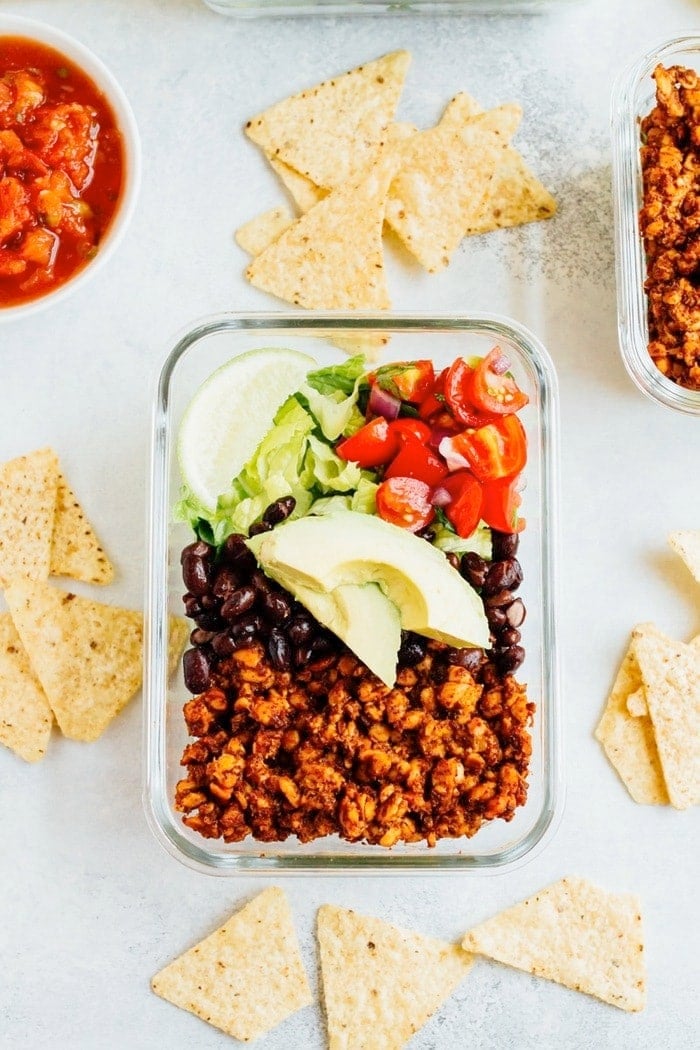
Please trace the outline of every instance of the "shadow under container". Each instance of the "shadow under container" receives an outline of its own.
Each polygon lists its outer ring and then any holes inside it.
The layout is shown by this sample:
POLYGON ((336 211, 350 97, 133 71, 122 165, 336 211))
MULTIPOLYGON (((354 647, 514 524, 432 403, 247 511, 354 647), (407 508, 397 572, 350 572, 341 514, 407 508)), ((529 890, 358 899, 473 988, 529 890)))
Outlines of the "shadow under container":
POLYGON ((181 336, 165 361, 159 380, 154 408, 146 617, 145 719, 145 805, 148 821, 158 840, 174 856, 195 869, 219 875, 320 873, 391 874, 418 873, 501 872, 532 856, 554 830, 562 805, 559 681, 556 640, 557 450, 557 390, 555 372, 546 351, 533 335, 516 323, 494 316, 354 315, 350 317, 268 314, 224 314, 202 320, 181 336), (307 353, 322 366, 343 360, 345 356, 328 341, 331 335, 348 339, 377 331, 391 338, 382 358, 387 362, 431 357, 438 371, 458 356, 484 356, 497 344, 507 354, 517 384, 528 394, 529 404, 519 413, 529 441, 522 510, 528 524, 521 536, 519 555, 525 578, 520 592, 528 612, 522 629, 526 658, 518 674, 537 706, 532 732, 533 747, 527 804, 517 810, 512 822, 490 821, 471 839, 444 839, 431 849, 425 843, 399 844, 391 848, 348 842, 332 835, 303 845, 295 837, 279 843, 261 843, 250 837, 238 843, 207 839, 185 826, 174 806, 175 784, 185 773, 179 762, 188 739, 182 705, 189 699, 180 668, 167 679, 167 614, 182 614, 181 549, 193 539, 188 526, 173 521, 173 509, 181 488, 175 450, 178 428, 185 408, 201 383, 218 367, 245 351, 265 347, 287 347, 307 353))
POLYGON ((656 105, 656 86, 651 74, 659 63, 665 66, 681 65, 700 73, 700 36, 692 35, 672 39, 635 60, 620 74, 613 88, 611 108, 612 159, 619 346, 625 368, 637 387, 648 397, 657 403, 689 414, 700 415, 700 391, 685 388, 665 377, 649 354, 648 302, 644 289, 646 266, 644 245, 639 226, 639 215, 643 200, 641 157, 641 122, 656 105))

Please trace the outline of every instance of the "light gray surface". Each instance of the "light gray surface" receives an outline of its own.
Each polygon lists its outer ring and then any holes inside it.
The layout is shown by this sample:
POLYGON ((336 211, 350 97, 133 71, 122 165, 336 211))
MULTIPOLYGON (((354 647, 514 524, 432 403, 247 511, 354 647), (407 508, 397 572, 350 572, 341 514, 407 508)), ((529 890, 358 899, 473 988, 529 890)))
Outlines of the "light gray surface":
MULTIPOLYGON (((396 309, 477 309, 509 314, 530 326, 549 348, 559 372, 562 399, 562 642, 568 801, 557 837, 536 860, 505 876, 428 879, 279 879, 289 894, 312 979, 317 981, 313 921, 318 904, 335 901, 447 939, 568 872, 586 876, 613 891, 635 891, 642 898, 648 948, 649 1006, 635 1017, 546 982, 480 961, 454 997, 412 1042, 415 1048, 681 1050, 697 1045, 700 1010, 696 979, 698 814, 636 807, 619 783, 591 735, 633 623, 648 619, 684 639, 700 630, 699 589, 665 544, 669 529, 700 526, 697 480, 697 422, 647 403, 626 377, 617 351, 607 110, 612 79, 626 59, 698 23, 699 4, 685 0, 596 0, 540 17, 333 19, 244 23, 218 17, 194 0, 116 0, 88 4, 74 0, 25 0, 6 9, 52 21, 97 51, 121 81, 134 107, 144 147, 144 183, 135 221, 117 255, 87 288, 49 312, 0 329, 0 461, 51 442, 119 568, 111 599, 138 606, 142 595, 146 461, 152 388, 160 361, 179 330, 199 315, 225 308, 264 309, 274 304, 242 281, 244 258, 231 236, 240 223, 282 198, 273 178, 240 128, 247 117, 284 95, 394 48, 407 46, 415 55, 399 116, 421 123, 433 122, 452 93, 465 88, 488 105, 519 98, 526 113, 516 142, 560 201, 560 214, 552 223, 501 233, 462 247, 448 272, 430 277, 392 261, 390 279, 396 309)), ((0 963, 0 1045, 15 1050, 144 1050, 159 1047, 211 1050, 231 1044, 225 1036, 150 994, 149 977, 265 885, 262 880, 216 879, 193 873, 163 853, 148 831, 141 808, 140 703, 134 702, 96 745, 82 746, 54 735, 45 762, 30 768, 5 751, 0 755, 0 963)), ((320 1012, 309 1007, 260 1043, 268 1050, 324 1045, 320 1012)))

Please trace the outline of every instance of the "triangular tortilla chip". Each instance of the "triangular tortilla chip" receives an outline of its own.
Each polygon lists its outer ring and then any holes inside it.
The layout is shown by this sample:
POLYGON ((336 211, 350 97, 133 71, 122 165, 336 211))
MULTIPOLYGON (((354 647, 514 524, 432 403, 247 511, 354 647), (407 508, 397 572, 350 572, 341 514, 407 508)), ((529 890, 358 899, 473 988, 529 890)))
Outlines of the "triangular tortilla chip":
POLYGON ((594 734, 603 747, 609 760, 622 780, 634 801, 647 805, 667 805, 669 801, 654 737, 653 726, 648 715, 632 716, 627 707, 628 697, 643 687, 638 663, 631 644, 621 663, 604 711, 594 734))
POLYGON ((0 742, 10 748, 25 761, 34 762, 44 757, 49 742, 53 720, 52 712, 45 694, 33 671, 28 657, 9 613, 3 611, 0 615, 0 742))
POLYGON ((313 181, 283 162, 276 157, 268 155, 267 159, 287 190, 302 215, 327 195, 328 191, 317 186, 313 181))
POLYGON ((455 945, 402 930, 376 918, 363 916, 337 906, 323 905, 318 912, 318 933, 323 989, 330 1050, 342 1050, 353 1047, 380 1047, 384 1050, 398 1050, 418 1031, 452 993, 473 965, 473 958, 455 945))
POLYGON ((670 546, 676 551, 686 564, 696 581, 700 582, 700 530, 680 530, 670 534, 668 538, 670 546))
POLYGON ((680 810, 700 803, 700 653, 697 648, 669 639, 650 623, 635 628, 632 635, 632 645, 640 669, 647 704, 666 786, 671 804, 680 810))
POLYGON ((56 507, 51 548, 50 575, 63 575, 89 583, 106 584, 113 580, 114 570, 82 508, 60 470, 58 476, 56 507))
POLYGON ((49 576, 51 540, 55 512, 58 470, 58 458, 51 448, 43 448, 0 465, 0 585, 6 586, 13 577, 20 576, 35 579, 45 579, 49 576))
POLYGON ((298 947, 296 935, 287 898, 281 889, 270 888, 260 894, 213 933, 162 970, 152 980, 152 989, 158 995, 239 1040, 249 1041, 264 1035, 291 1014, 313 1001, 298 947))
POLYGON ((352 180, 331 193, 297 221, 251 263, 245 274, 253 285, 295 305, 313 309, 386 309, 390 305, 383 259, 382 230, 387 190, 395 168, 396 159, 393 154, 382 158, 357 181, 352 180))
POLYGON ((296 221, 285 206, 278 206, 259 215, 246 223, 237 230, 235 236, 238 245, 245 251, 254 257, 258 255, 278 238, 282 233, 296 221))
POLYGON ((475 223, 495 171, 521 119, 521 108, 513 104, 500 107, 465 121, 461 127, 442 125, 418 133, 395 145, 401 159, 401 167, 391 186, 386 206, 386 220, 416 258, 428 271, 434 272, 446 266, 465 233, 475 223))
MULTIPOLYGON (((531 171, 518 151, 510 145, 503 153, 479 212, 467 230, 465 235, 476 235, 494 230, 549 218, 556 212, 556 201, 531 171)), ((460 93, 447 105, 440 122, 441 126, 459 127, 482 111, 474 99, 465 93, 460 93)))
POLYGON ((345 182, 353 173, 369 164, 383 143, 387 126, 393 119, 410 61, 410 53, 397 51, 279 102, 248 122, 245 129, 247 135, 262 148, 269 157, 279 159, 320 187, 333 188, 345 182))
POLYGON ((37 676, 41 682, 61 731, 72 739, 90 741, 97 739, 109 723, 138 691, 142 676, 142 615, 138 612, 105 605, 64 591, 42 582, 15 580, 4 593, 15 625, 37 676))
POLYGON ((570 877, 563 879, 532 897, 472 929, 465 936, 462 947, 516 968, 591 995, 627 1011, 643 1010, 646 999, 646 982, 641 914, 638 899, 631 895, 615 895, 600 889, 581 878, 570 877))
POLYGON ((170 614, 169 619, 169 638, 168 671, 169 675, 173 673, 178 663, 191 629, 191 625, 189 621, 183 617, 178 617, 170 614))

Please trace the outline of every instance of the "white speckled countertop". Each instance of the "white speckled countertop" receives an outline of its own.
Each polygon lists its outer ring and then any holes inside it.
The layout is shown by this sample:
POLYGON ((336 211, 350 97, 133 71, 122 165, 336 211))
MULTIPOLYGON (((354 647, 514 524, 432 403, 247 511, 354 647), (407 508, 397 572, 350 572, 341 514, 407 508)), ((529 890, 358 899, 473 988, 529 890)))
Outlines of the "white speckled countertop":
MULTIPOLYGON (((2 8, 51 21, 94 48, 118 76, 133 104, 144 145, 144 180, 136 218, 119 252, 86 288, 48 312, 0 329, 0 461, 51 442, 120 570, 111 598, 136 606, 141 603, 144 562, 144 510, 151 397, 157 369, 176 332, 197 316, 226 308, 265 309, 272 303, 242 280, 244 258, 231 239, 238 224, 280 199, 274 179, 239 129, 248 116, 286 94, 394 48, 407 47, 415 56, 400 117, 430 124, 453 93, 466 88, 485 104, 521 99, 526 113, 517 143, 559 200, 561 213, 550 223, 498 234, 462 248, 448 271, 438 276, 390 273, 396 309, 475 309, 511 315, 532 328, 550 350, 560 377, 562 419, 562 605, 560 617, 566 747, 567 808, 556 837, 533 861, 505 875, 433 878, 279 878, 291 899, 306 960, 316 983, 313 919, 319 903, 335 901, 447 939, 568 872, 583 875, 614 891, 635 891, 642 899, 648 948, 649 1004, 643 1015, 629 1015, 553 984, 483 962, 410 1045, 417 1048, 492 1050, 688 1050, 700 1041, 700 998, 697 985, 698 813, 636 807, 610 769, 592 733, 633 623, 649 619, 684 640, 700 630, 700 591, 665 543, 669 529, 700 527, 696 422, 648 403, 626 377, 617 349, 608 119, 611 80, 627 59, 670 36, 697 26, 700 6, 692 0, 589 0, 539 16, 238 21, 214 15, 196 0, 25 0, 2 8)), ((215 926, 265 884, 262 879, 215 879, 190 871, 162 851, 147 828, 141 805, 140 702, 134 702, 96 745, 82 746, 55 735, 44 763, 27 767, 6 750, 0 754, 0 1046, 13 1050, 212 1050, 232 1045, 226 1036, 151 995, 148 980, 158 968, 215 926)), ((323 1046, 321 1013, 308 1007, 260 1042, 266 1050, 323 1046)))

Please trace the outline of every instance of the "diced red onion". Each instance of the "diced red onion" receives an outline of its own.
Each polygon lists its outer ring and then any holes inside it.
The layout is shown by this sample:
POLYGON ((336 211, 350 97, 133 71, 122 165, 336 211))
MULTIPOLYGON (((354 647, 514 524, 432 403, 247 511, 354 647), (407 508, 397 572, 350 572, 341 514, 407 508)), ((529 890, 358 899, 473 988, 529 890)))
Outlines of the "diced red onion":
POLYGON ((453 471, 470 468, 470 463, 464 456, 454 449, 454 444, 451 437, 444 437, 439 444, 439 451, 446 463, 450 471, 453 471))
POLYGON ((442 487, 438 487, 433 491, 432 500, 433 505, 440 508, 446 507, 452 500, 452 496, 446 488, 442 487))
POLYGON ((402 402, 399 398, 375 384, 372 387, 368 403, 368 416, 382 416, 389 421, 395 420, 399 415, 402 402))
POLYGON ((509 371, 510 367, 510 363, 505 354, 498 348, 494 348, 498 350, 498 356, 494 358, 494 360, 490 362, 490 367, 493 372, 498 375, 502 375, 509 371))

